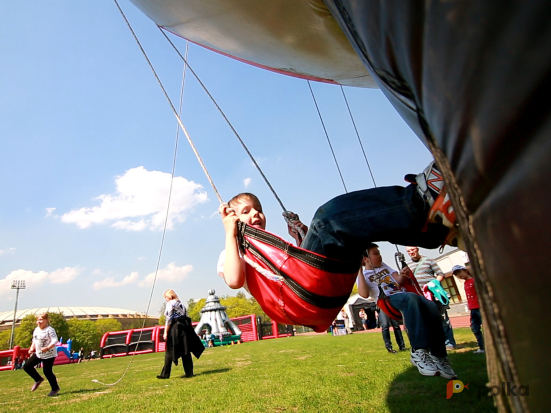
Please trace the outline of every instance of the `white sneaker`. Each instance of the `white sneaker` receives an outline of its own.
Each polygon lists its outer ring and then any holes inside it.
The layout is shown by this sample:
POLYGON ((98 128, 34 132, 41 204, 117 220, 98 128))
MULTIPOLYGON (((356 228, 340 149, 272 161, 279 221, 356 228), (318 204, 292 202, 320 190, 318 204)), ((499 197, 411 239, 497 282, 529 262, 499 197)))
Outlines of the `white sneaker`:
POLYGON ((413 366, 417 367, 420 373, 425 376, 434 376, 438 374, 439 370, 436 364, 427 349, 420 349, 411 352, 410 361, 413 366))
POLYGON ((416 176, 415 180, 418 186, 417 189, 422 198, 432 207, 436 199, 440 194, 444 186, 444 183, 442 175, 436 168, 435 162, 433 161, 426 167, 424 171, 416 176))
POLYGON ((485 350, 481 349, 479 349, 473 352, 475 354, 485 354, 485 350))
POLYGON ((447 357, 441 358, 430 355, 439 372, 442 377, 449 380, 458 378, 456 374, 452 368, 450 363, 447 357))

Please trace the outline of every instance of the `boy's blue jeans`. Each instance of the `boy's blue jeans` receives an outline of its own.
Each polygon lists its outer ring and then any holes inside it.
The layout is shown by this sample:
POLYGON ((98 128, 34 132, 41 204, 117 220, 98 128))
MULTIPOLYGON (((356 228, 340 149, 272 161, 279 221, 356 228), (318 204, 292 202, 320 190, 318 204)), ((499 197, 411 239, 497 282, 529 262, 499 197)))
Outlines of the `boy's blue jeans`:
MULTIPOLYGON (((359 268, 363 253, 371 242, 384 241, 407 246, 417 246, 427 248, 435 248, 442 245, 449 230, 442 225, 430 224, 422 231, 427 219, 429 207, 417 193, 416 186, 410 185, 404 188, 399 186, 377 188, 353 192, 336 197, 325 204, 317 210, 301 247, 308 250, 330 258, 351 262, 357 262, 359 268)), ((444 333, 439 311, 434 303, 413 293, 400 293, 390 297, 391 304, 397 309, 403 312, 411 344, 414 349, 429 348, 434 356, 445 357, 446 353, 444 333)))
POLYGON ((324 256, 344 261, 357 262, 359 267, 363 253, 370 242, 387 241, 395 244, 434 248, 439 247, 444 241, 449 229, 441 225, 429 224, 426 231, 421 231, 426 221, 429 208, 418 194, 414 185, 410 185, 405 188, 399 186, 375 188, 353 192, 336 197, 320 207, 315 214, 301 247, 324 256))
POLYGON ((425 349, 429 349, 432 355, 442 358, 447 356, 445 344, 445 337, 439 310, 434 302, 430 301, 423 297, 413 293, 406 292, 390 295, 389 300, 393 307, 402 312, 407 330, 412 350, 425 349))
POLYGON ((470 322, 470 326, 473 333, 477 341, 478 345, 481 350, 485 350, 485 347, 483 335, 481 328, 482 324, 482 316, 479 308, 475 309, 471 309, 470 322))

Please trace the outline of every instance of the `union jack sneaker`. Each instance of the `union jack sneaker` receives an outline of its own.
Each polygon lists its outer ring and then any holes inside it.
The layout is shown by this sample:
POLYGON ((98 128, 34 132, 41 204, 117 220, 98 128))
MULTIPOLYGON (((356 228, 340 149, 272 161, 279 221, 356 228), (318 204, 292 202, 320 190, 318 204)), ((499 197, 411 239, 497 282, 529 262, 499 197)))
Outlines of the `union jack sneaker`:
POLYGON ((437 170, 434 160, 426 167, 424 171, 417 175, 409 174, 405 176, 405 180, 410 183, 417 185, 417 191, 430 207, 432 207, 435 201, 441 192, 444 186, 444 181, 441 172, 437 170))
POLYGON ((456 222, 456 216, 444 183, 443 177, 441 173, 436 167, 434 160, 427 166, 423 172, 417 175, 406 175, 405 179, 406 181, 417 185, 417 190, 422 199, 427 203, 430 208, 427 219, 427 223, 435 223, 442 224, 453 229, 456 222))
POLYGON ((454 228, 456 221, 456 215, 452 204, 448 194, 445 186, 443 186, 440 193, 433 203, 429 211, 427 219, 427 223, 435 223, 442 224, 450 228, 454 228))

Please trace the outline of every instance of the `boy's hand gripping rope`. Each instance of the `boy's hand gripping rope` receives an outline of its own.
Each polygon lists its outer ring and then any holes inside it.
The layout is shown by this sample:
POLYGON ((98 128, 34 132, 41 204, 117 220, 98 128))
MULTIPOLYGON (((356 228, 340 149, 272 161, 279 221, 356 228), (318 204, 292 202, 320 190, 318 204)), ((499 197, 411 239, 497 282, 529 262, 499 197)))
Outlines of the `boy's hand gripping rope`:
POLYGON ((287 224, 292 231, 296 233, 298 237, 297 241, 299 246, 301 245, 306 235, 306 231, 303 230, 305 226, 300 220, 298 215, 290 211, 283 211, 282 214, 287 224))

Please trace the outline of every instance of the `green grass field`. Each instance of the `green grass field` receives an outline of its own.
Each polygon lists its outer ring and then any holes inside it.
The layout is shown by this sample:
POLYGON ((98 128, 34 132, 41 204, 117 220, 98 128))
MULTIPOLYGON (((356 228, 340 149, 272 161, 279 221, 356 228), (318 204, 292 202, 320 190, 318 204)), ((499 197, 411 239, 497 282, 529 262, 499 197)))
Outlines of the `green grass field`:
POLYGON ((173 369, 173 374, 170 380, 156 380, 163 363, 164 353, 136 356, 126 376, 117 386, 108 387, 93 383, 93 379, 105 382, 115 382, 129 365, 130 357, 92 361, 80 364, 53 367, 62 389, 58 397, 48 398, 49 387, 47 381, 34 393, 29 392, 33 382, 23 371, 0 372, 1 391, 0 412, 24 411, 29 412, 170 412, 174 411, 197 412, 433 412, 494 412, 493 402, 485 389, 487 378, 485 356, 472 354, 476 345, 470 329, 455 329, 455 333, 460 349, 450 353, 449 357, 458 376, 470 388, 446 400, 446 380, 440 377, 422 377, 409 362, 409 352, 393 355, 386 352, 380 333, 358 333, 346 336, 308 335, 249 343, 205 350, 200 360, 194 360, 196 376, 190 379, 180 378, 183 371, 181 364, 173 369))

